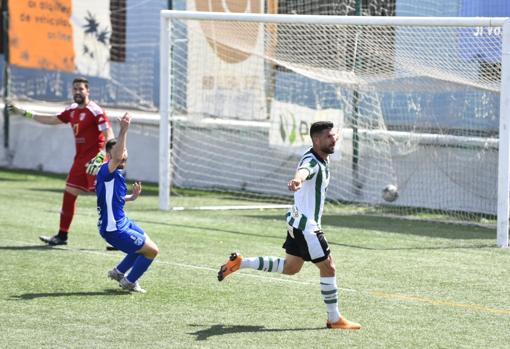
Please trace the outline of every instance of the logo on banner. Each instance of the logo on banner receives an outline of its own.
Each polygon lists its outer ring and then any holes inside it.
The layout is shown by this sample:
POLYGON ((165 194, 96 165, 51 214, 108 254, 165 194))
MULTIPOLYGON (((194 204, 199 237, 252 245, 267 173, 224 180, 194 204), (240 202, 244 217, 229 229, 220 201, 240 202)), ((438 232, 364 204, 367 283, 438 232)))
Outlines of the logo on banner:
POLYGON ((313 109, 308 107, 277 101, 273 101, 271 111, 270 145, 297 147, 306 146, 310 145, 309 129, 312 124, 317 121, 330 121, 334 123, 334 127, 339 130, 343 128, 343 122, 344 116, 343 110, 335 109, 313 109))
POLYGON ((308 140, 309 128, 311 124, 309 120, 301 118, 297 118, 293 112, 289 110, 284 110, 279 113, 279 129, 282 143, 290 145, 306 143, 308 140))
MULTIPOLYGON (((260 28, 258 23, 247 23, 240 27, 236 27, 234 31, 232 24, 219 22, 213 22, 201 22, 200 24, 208 43, 220 59, 228 63, 238 63, 246 60, 257 45, 258 37, 260 28), (240 46, 239 49, 229 45, 236 41, 236 45, 240 46)), ((196 7, 197 11, 235 13, 262 13, 261 0, 225 0, 221 1, 199 0, 195 0, 196 7)))

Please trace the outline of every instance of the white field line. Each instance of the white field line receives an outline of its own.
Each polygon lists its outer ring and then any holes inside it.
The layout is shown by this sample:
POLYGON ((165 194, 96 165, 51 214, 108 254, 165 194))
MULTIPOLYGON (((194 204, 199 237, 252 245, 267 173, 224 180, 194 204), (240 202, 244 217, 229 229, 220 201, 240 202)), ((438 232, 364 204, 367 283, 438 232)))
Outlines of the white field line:
MULTIPOLYGON (((262 279, 270 282, 291 283, 296 284, 317 286, 318 283, 295 280, 288 278, 278 278, 269 276, 269 273, 261 274, 244 273, 240 271, 235 274, 249 277, 262 279)), ((49 248, 80 253, 92 254, 107 257, 119 259, 119 253, 113 252, 103 252, 99 250, 89 250, 74 248, 67 246, 54 246, 49 248)), ((158 264, 191 269, 208 271, 217 273, 219 267, 215 268, 204 266, 200 266, 182 263, 165 261, 158 258, 153 262, 158 264)), ((16 244, 19 246, 31 246, 35 244, 24 241, 3 240, 7 242, 16 244)), ((338 290, 349 292, 359 292, 353 289, 339 287, 338 290)))
MULTIPOLYGON (((479 312, 503 315, 510 315, 510 309, 504 309, 488 307, 483 305, 475 304, 459 303, 454 301, 444 300, 418 296, 410 296, 402 294, 381 292, 382 291, 361 291, 353 289, 339 287, 338 289, 345 292, 353 292, 377 298, 381 300, 387 300, 402 303, 417 303, 456 308, 466 309, 479 312)), ((253 274, 238 272, 238 276, 257 278, 268 282, 281 283, 286 283, 299 284, 309 286, 317 286, 318 283, 295 280, 284 278, 278 278, 272 277, 267 274, 253 274)), ((112 252, 104 252, 97 250, 87 250, 62 246, 56 246, 55 249, 77 253, 85 253, 118 259, 120 253, 112 252)), ((182 263, 170 262, 156 259, 155 263, 163 265, 199 270, 203 270, 216 273, 218 269, 205 266, 199 266, 182 263)), ((16 246, 30 246, 35 244, 30 242, 10 240, 3 240, 3 241, 16 244, 16 246)))

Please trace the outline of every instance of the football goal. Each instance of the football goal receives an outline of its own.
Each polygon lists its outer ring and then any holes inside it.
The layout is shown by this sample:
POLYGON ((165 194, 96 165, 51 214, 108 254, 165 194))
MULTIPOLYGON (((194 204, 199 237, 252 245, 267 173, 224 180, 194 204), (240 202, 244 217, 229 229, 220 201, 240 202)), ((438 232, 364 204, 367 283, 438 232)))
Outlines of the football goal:
POLYGON ((508 246, 510 133, 510 25, 506 18, 365 17, 161 11, 161 25, 159 195, 161 209, 281 207, 293 203, 286 184, 293 175, 300 156, 311 144, 307 129, 316 120, 332 120, 341 137, 330 164, 331 180, 328 190, 328 209, 351 213, 380 214, 490 225, 497 228, 497 245, 508 246), (391 196, 385 189, 392 188, 391 196))

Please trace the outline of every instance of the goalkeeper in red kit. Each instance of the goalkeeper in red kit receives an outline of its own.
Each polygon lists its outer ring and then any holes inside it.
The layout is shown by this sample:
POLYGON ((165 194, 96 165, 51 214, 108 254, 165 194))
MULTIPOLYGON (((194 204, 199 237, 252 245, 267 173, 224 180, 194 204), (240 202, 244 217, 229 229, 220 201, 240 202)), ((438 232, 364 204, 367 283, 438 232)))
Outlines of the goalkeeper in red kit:
POLYGON ((67 244, 69 230, 75 211, 76 200, 80 193, 95 191, 95 177, 105 158, 104 146, 107 140, 114 138, 109 120, 103 109, 90 99, 89 82, 84 78, 80 77, 73 80, 72 87, 73 103, 60 113, 55 115, 42 114, 23 109, 12 104, 8 104, 9 112, 33 119, 41 124, 55 125, 65 123, 69 123, 72 128, 75 141, 76 151, 73 163, 67 178, 60 215, 60 227, 56 236, 40 236, 41 240, 50 245, 63 245, 67 244))

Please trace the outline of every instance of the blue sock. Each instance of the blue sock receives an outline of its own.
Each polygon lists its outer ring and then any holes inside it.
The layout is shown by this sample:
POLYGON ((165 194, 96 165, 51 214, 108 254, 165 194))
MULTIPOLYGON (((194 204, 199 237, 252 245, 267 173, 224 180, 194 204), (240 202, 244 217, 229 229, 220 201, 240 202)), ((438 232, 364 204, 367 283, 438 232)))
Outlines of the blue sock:
POLYGON ((131 271, 127 277, 128 281, 132 282, 133 283, 137 281, 149 267, 153 261, 153 259, 150 259, 142 255, 138 255, 133 265, 133 267, 131 271))
POLYGON ((133 253, 125 256, 125 258, 120 262, 116 268, 119 272, 124 273, 126 273, 133 265, 136 259, 139 255, 135 253, 133 253))

